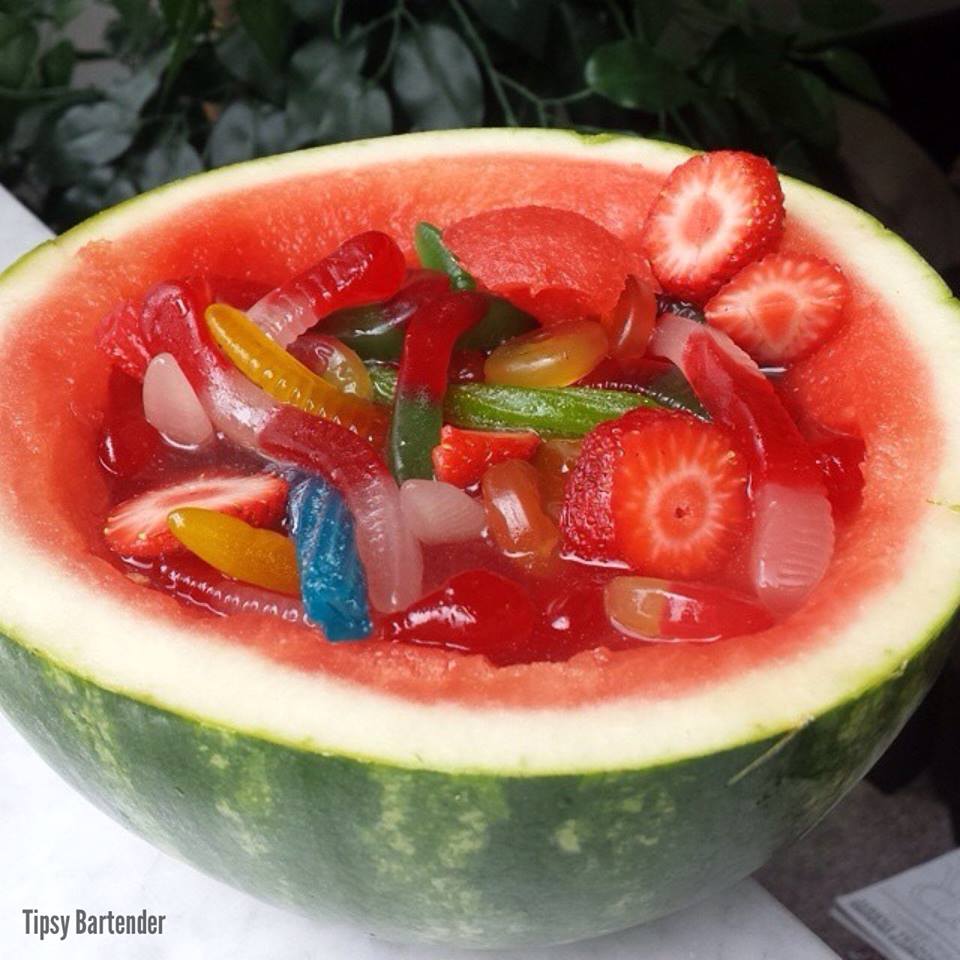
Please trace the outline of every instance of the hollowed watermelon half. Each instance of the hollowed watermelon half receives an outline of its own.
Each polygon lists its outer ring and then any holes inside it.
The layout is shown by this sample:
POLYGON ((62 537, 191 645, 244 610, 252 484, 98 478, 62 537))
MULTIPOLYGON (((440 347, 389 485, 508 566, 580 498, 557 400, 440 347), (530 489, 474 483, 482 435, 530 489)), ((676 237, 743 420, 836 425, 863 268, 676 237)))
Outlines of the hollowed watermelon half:
POLYGON ((331 147, 244 164, 187 180, 125 203, 33 251, 0 279, 0 701, 17 726, 62 775, 129 827, 229 883, 309 914, 350 919, 383 937, 487 946, 568 941, 628 926, 674 910, 748 874, 820 818, 867 769, 920 699, 946 652, 942 634, 960 594, 960 515, 947 507, 960 501, 960 310, 937 275, 905 243, 860 211, 809 186, 786 179, 786 249, 823 255, 841 264, 854 289, 848 323, 834 341, 793 369, 785 386, 795 414, 865 438, 863 506, 842 535, 828 575, 802 610, 766 632, 710 645, 666 644, 580 654, 569 661, 494 668, 485 660, 435 649, 371 643, 328 645, 306 628, 248 615, 215 620, 123 576, 98 547, 107 496, 94 451, 107 383, 106 361, 91 348, 94 325, 117 300, 140 295, 154 282, 203 270, 275 284, 360 230, 382 228, 409 247, 416 221, 445 225, 483 209, 540 203, 585 213, 636 247, 645 213, 663 177, 689 154, 660 142, 537 131, 474 131, 425 134, 331 147))

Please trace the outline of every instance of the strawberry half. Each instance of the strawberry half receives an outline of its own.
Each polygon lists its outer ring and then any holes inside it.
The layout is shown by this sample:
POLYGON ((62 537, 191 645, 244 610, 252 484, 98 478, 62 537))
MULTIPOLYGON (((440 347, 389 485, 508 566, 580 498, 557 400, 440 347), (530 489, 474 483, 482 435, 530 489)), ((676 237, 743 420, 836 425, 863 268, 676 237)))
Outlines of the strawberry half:
POLYGON ((831 335, 841 322, 849 294, 848 284, 839 267, 819 257, 773 253, 744 268, 707 303, 705 310, 707 322, 724 331, 742 348, 758 361, 769 363, 787 363, 798 359, 812 351, 831 335))
POLYGON ((659 412, 643 409, 627 412, 619 418, 601 423, 586 435, 582 443, 581 451, 566 480, 560 518, 564 550, 587 560, 611 560, 618 559, 611 505, 611 495, 614 471, 622 453, 622 440, 626 433, 662 416, 659 412))
POLYGON ((644 250, 666 294, 703 303, 742 268, 771 250, 782 236, 784 216, 783 194, 775 168, 764 158, 740 151, 716 151, 695 156, 673 170, 664 183, 648 214, 643 230, 644 250))
POLYGON ((460 429, 452 426, 444 426, 441 431, 441 442, 431 451, 435 478, 462 488, 478 483, 487 467, 511 459, 528 459, 533 456, 540 442, 539 436, 533 431, 480 431, 460 429))
POLYGON ((622 439, 622 453, 613 475, 611 503, 618 554, 637 572, 654 577, 687 580, 699 579, 718 572, 733 554, 749 517, 746 470, 723 429, 690 417, 670 416, 649 420, 643 427, 627 432, 622 439))
POLYGON ((167 517, 174 510, 185 507, 200 507, 239 518, 254 526, 266 526, 276 521, 282 514, 286 504, 288 485, 282 478, 270 473, 248 475, 231 473, 210 473, 200 475, 174 485, 148 491, 118 505, 107 518, 104 534, 108 547, 114 552, 127 557, 148 558, 182 552, 184 548, 173 536, 167 525, 167 517))

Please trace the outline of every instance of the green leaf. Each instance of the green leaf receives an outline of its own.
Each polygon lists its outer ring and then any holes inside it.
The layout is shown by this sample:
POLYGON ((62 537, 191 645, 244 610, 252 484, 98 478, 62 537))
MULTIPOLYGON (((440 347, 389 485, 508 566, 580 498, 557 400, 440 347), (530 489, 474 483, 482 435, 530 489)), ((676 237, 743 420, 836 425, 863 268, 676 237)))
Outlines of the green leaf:
POLYGON ((786 63, 780 63, 770 66, 763 74, 762 83, 741 83, 738 103, 752 121, 755 128, 771 142, 779 138, 781 145, 795 135, 805 142, 819 149, 829 151, 835 148, 838 135, 832 94, 828 86, 816 75, 786 63))
POLYGON ((278 152, 284 148, 286 137, 286 126, 283 112, 266 104, 237 101, 226 108, 215 123, 207 144, 207 156, 211 166, 216 167, 278 152))
POLYGON ((324 37, 320 37, 299 48, 293 55, 290 62, 291 84, 318 92, 333 93, 340 78, 350 75, 358 75, 364 64, 366 57, 366 49, 362 42, 352 42, 340 45, 324 37))
POLYGON ((609 19, 604 15, 597 16, 596 7, 586 8, 574 0, 562 0, 559 5, 558 13, 563 23, 561 55, 561 65, 577 66, 576 79, 580 79, 585 64, 595 49, 602 44, 612 40, 609 19))
POLYGON ((155 48, 158 37, 163 37, 167 31, 164 19, 155 9, 150 0, 111 0, 110 5, 117 11, 118 17, 110 22, 105 32, 107 42, 113 52, 118 56, 125 59, 139 56, 155 48))
POLYGON ((164 94, 171 88, 185 62, 197 44, 197 37, 204 15, 204 8, 199 0, 163 0, 162 6, 169 25, 174 37, 172 46, 170 50, 167 74, 164 80, 164 94))
POLYGON ((644 40, 651 46, 655 45, 666 28, 675 18, 676 11, 673 4, 665 3, 661 0, 635 0, 634 5, 635 17, 644 40))
POLYGON ((427 24, 402 35, 397 46, 392 73, 393 89, 416 129, 430 129, 475 126, 481 122, 484 108, 483 89, 479 69, 471 51, 453 30, 438 24, 427 24))
POLYGON ((169 28, 175 32, 180 24, 183 20, 192 19, 193 15, 193 10, 196 6, 196 0, 160 0, 160 9, 169 28))
POLYGON ((467 0, 485 26, 536 58, 542 57, 549 27, 552 5, 548 0, 467 0))
POLYGON ((697 85, 668 61, 649 47, 636 41, 624 40, 602 46, 596 50, 587 63, 585 71, 586 83, 596 92, 622 107, 655 113, 683 106, 696 98, 699 92, 697 85))
POLYGON ((837 126, 834 96, 828 85, 817 75, 809 71, 786 67, 785 72, 794 73, 799 87, 803 89, 803 97, 797 96, 796 113, 792 109, 784 115, 784 125, 789 129, 793 129, 811 144, 829 152, 835 149, 839 136, 837 126))
POLYGON ((313 143, 330 143, 386 135, 392 131, 392 112, 389 99, 383 89, 361 77, 346 77, 334 95, 325 101, 314 100, 305 102, 294 100, 289 112, 288 148, 297 148, 313 143))
POLYGON ((726 147, 739 142, 741 138, 738 112, 731 102, 720 97, 710 96, 709 94, 694 102, 692 109, 697 118, 702 142, 706 148, 711 149, 726 147))
POLYGON ((168 55, 167 51, 161 51, 148 59, 135 71, 121 65, 118 73, 103 85, 103 92, 113 101, 127 108, 134 113, 138 113, 157 90, 168 55))
POLYGON ((164 130, 161 135, 140 159, 136 173, 136 180, 140 190, 148 190, 163 184, 201 171, 204 167, 200 156, 182 132, 164 130))
POLYGON ((38 32, 32 23, 5 13, 0 13, 0 87, 20 88, 28 78, 39 46, 38 32))
POLYGON ((360 74, 366 55, 364 45, 352 42, 342 46, 322 37, 300 48, 291 59, 290 91, 287 107, 289 129, 288 146, 293 148, 312 143, 324 143, 382 135, 390 132, 392 127, 392 113, 389 101, 383 90, 360 74))
POLYGON ((235 9, 241 23, 259 47, 267 62, 279 67, 285 60, 291 23, 288 11, 281 0, 235 0, 235 9))
POLYGON ((284 91, 284 83, 282 75, 268 63, 260 48, 240 24, 236 24, 224 32, 218 39, 214 48, 217 59, 233 77, 252 88, 264 97, 276 103, 282 102, 284 91))
POLYGON ((695 69, 701 65, 706 54, 717 40, 730 26, 729 21, 722 17, 698 17, 694 12, 698 7, 690 7, 690 0, 679 10, 675 7, 670 7, 671 17, 658 34, 656 41, 647 45, 653 46, 659 57, 668 61, 680 70, 687 71, 695 69), (679 12, 687 12, 687 16, 680 16, 679 12))
POLYGON ((40 59, 40 73, 43 83, 47 86, 59 87, 68 85, 72 75, 75 59, 74 49, 69 40, 64 39, 48 49, 40 59))
POLYGON ((799 5, 800 13, 806 21, 815 26, 828 30, 845 32, 859 29, 869 24, 882 12, 882 8, 871 0, 800 0, 799 5))
POLYGON ((287 5, 298 18, 311 22, 331 21, 338 0, 287 0, 287 5))
POLYGON ((64 192, 63 204, 70 219, 78 220, 89 216, 105 208, 135 196, 137 192, 135 184, 126 176, 117 172, 113 166, 105 165, 91 170, 80 180, 72 185, 64 192))
POLYGON ((829 48, 816 54, 816 58, 839 83, 851 92, 865 100, 884 106, 888 101, 885 93, 876 74, 866 59, 855 51, 845 48, 829 48))
POLYGON ((15 152, 25 151, 35 147, 42 135, 44 128, 49 125, 51 116, 56 108, 48 103, 39 103, 27 107, 19 112, 12 132, 7 142, 9 149, 15 152))
POLYGON ((109 101, 103 101, 98 103, 76 105, 66 110, 56 122, 53 132, 53 144, 59 167, 62 173, 81 168, 100 166, 119 156, 129 148, 137 131, 138 121, 136 113, 122 104, 109 101))
POLYGON ((415 227, 414 244, 421 266, 426 269, 445 273, 449 276, 451 289, 462 291, 476 290, 476 282, 470 273, 466 271, 458 259, 443 241, 441 230, 430 223, 421 222, 415 227))
POLYGON ((781 148, 773 159, 776 166, 780 172, 808 182, 816 183, 817 177, 808 148, 794 138, 787 143, 781 148))
POLYGON ((59 28, 63 28, 83 11, 87 4, 85 0, 45 0, 40 5, 41 11, 59 28))
POLYGON ((763 150, 776 153, 794 138, 827 152, 835 149, 838 135, 832 91, 819 76, 786 60, 785 37, 766 31, 756 31, 751 36, 738 29, 730 29, 722 36, 712 50, 702 71, 704 85, 715 95, 726 97, 745 115, 745 134, 763 150))

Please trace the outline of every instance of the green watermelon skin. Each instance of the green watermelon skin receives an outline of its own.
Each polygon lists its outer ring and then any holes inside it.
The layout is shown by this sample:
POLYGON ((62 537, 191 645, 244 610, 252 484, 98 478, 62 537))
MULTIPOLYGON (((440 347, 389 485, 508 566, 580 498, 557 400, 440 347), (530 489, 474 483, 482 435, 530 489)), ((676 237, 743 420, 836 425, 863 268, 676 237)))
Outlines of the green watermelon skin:
POLYGON ((249 893, 317 918, 349 921, 382 938, 488 947, 558 943, 614 931, 666 914, 745 876, 816 822, 873 763, 925 692, 945 657, 947 642, 943 633, 927 642, 901 672, 794 730, 708 755, 643 769, 532 776, 457 773, 408 768, 297 749, 178 715, 94 684, 0 634, 0 702, 14 724, 54 769, 102 809, 164 850, 249 893))

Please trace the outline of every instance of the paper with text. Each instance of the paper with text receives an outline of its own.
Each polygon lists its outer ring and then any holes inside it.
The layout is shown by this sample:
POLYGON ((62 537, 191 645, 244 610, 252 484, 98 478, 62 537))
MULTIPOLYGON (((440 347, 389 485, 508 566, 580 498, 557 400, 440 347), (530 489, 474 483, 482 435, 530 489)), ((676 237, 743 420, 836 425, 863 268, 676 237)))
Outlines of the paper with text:
POLYGON ((934 860, 859 891, 837 898, 832 914, 840 922, 889 960, 960 960, 960 850, 956 850, 934 860))

